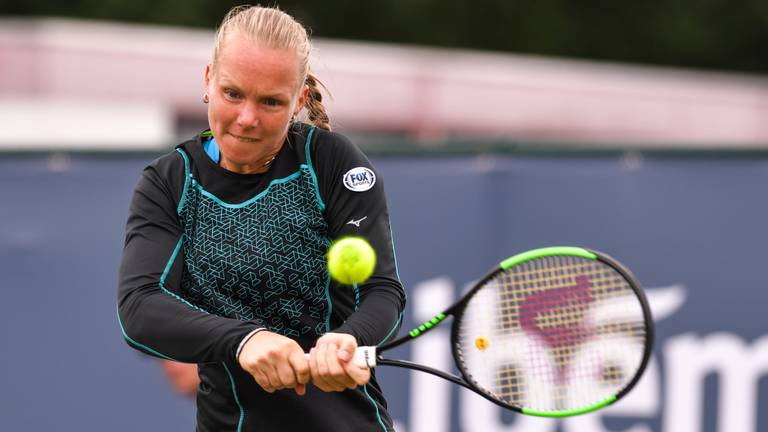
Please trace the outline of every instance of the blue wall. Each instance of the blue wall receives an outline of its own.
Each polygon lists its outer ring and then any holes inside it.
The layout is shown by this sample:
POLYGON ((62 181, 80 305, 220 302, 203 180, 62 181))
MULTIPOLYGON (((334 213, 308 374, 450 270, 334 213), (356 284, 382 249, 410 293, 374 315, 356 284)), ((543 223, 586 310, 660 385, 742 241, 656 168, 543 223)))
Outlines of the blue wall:
MULTIPOLYGON (((514 417, 487 406, 487 420, 471 419, 472 399, 451 385, 435 400, 413 405, 409 395, 440 390, 442 385, 396 369, 380 369, 392 411, 405 431, 417 432, 426 415, 442 416, 448 430, 481 430, 590 432, 630 430, 667 432, 768 431, 768 397, 765 374, 768 369, 768 320, 764 311, 768 295, 763 269, 768 267, 768 202, 764 193, 768 180, 768 158, 698 156, 649 156, 625 160, 622 156, 554 157, 515 155, 510 156, 382 158, 374 159, 387 188, 400 272, 411 298, 405 327, 415 325, 416 308, 439 312, 439 294, 451 297, 503 258, 530 248, 555 245, 579 245, 607 252, 629 265, 649 291, 658 321, 658 339, 652 367, 634 399, 621 402, 614 410, 565 422, 514 417)), ((171 391, 154 361, 125 346, 115 318, 115 287, 125 219, 132 188, 150 156, 88 156, 4 155, 0 161, 0 431, 80 431, 193 430, 194 404, 171 391)), ((406 346, 393 355, 441 363, 447 359, 440 341, 432 339, 439 349, 426 355, 406 346)))

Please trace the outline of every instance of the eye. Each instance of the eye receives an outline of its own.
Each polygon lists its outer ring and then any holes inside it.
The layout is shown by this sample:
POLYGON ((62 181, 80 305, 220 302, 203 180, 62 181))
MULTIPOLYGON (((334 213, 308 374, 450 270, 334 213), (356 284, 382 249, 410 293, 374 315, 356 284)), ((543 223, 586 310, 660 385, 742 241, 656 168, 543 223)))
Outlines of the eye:
POLYGON ((278 106, 282 103, 278 100, 274 98, 267 98, 265 99, 264 100, 264 104, 271 107, 278 106))
POLYGON ((234 100, 240 99, 241 98, 241 94, 237 91, 232 89, 224 89, 224 91, 223 92, 227 99, 234 100))

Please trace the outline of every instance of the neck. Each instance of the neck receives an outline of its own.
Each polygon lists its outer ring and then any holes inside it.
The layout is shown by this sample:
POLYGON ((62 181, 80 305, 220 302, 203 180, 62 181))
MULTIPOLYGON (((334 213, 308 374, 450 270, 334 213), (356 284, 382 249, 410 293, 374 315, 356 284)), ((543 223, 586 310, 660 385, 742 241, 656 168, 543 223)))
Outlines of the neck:
POLYGON ((220 166, 230 171, 241 174, 254 174, 263 173, 268 171, 279 150, 279 148, 273 152, 269 153, 265 157, 251 163, 244 164, 238 163, 228 159, 223 153, 219 162, 220 166))

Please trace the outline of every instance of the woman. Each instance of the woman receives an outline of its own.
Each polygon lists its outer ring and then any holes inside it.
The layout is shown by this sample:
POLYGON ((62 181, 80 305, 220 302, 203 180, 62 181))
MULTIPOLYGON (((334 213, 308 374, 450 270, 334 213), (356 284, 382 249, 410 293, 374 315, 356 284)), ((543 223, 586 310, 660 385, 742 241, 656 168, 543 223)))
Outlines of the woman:
POLYGON ((146 167, 136 188, 130 210, 118 295, 120 324, 126 341, 133 347, 165 359, 199 364, 197 431, 293 431, 372 431, 393 430, 379 386, 371 372, 348 362, 357 345, 378 345, 396 335, 406 297, 397 276, 382 181, 364 155, 343 136, 330 132, 316 77, 309 70, 310 43, 305 29, 290 16, 274 8, 238 7, 228 13, 218 31, 212 61, 206 68, 204 102, 208 104, 209 129, 146 167), (374 275, 361 286, 345 287, 331 282, 323 258, 333 239, 347 235, 365 236, 379 254, 374 275), (306 108, 311 125, 295 121, 302 108, 306 108))

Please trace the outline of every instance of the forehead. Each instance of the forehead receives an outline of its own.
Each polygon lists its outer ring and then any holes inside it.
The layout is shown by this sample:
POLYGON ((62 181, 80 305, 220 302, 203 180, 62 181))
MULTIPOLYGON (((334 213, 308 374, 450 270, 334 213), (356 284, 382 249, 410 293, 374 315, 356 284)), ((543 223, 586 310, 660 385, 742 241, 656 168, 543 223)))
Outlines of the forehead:
POLYGON ((278 91, 293 91, 298 87, 300 76, 298 54, 293 50, 285 48, 270 48, 262 46, 240 35, 232 34, 225 39, 216 63, 217 73, 221 79, 232 81, 236 84, 246 89, 252 88, 264 91, 271 89, 278 91))

